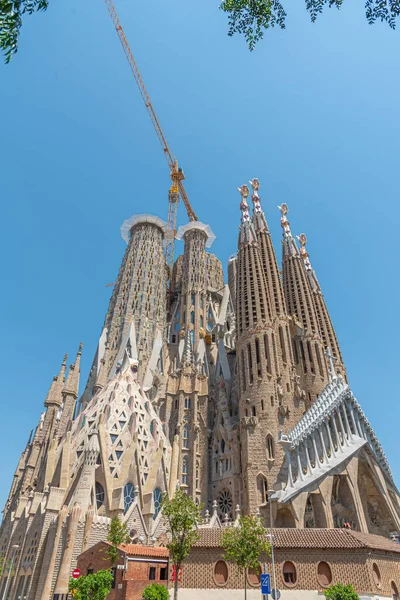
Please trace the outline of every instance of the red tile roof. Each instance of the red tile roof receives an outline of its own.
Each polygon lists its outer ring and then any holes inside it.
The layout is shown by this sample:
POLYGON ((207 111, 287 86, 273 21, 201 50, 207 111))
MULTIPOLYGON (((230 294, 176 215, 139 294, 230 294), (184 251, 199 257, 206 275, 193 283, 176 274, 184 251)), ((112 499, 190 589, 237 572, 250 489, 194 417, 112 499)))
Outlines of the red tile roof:
MULTIPOLYGON (((272 530, 274 537, 274 544, 277 549, 284 548, 334 549, 354 549, 370 548, 400 553, 400 545, 393 542, 386 538, 380 536, 342 529, 319 529, 315 528, 309 529, 281 528, 277 528, 272 530)), ((217 528, 199 528, 200 540, 194 545, 198 547, 219 547, 223 529, 217 528)))
POLYGON ((129 556, 129 555, 158 558, 159 557, 169 557, 169 550, 164 547, 157 547, 147 546, 132 544, 123 544, 118 547, 129 556))

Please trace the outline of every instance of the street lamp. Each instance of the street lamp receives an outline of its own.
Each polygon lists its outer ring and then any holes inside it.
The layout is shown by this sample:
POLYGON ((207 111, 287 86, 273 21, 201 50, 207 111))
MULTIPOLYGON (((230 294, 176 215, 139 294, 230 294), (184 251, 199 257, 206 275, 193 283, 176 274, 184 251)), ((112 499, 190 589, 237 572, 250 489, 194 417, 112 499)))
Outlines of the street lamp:
POLYGON ((274 600, 277 600, 276 595, 277 588, 276 587, 275 561, 274 552, 274 537, 272 534, 273 519, 272 510, 272 496, 275 490, 270 490, 266 493, 268 494, 268 499, 270 510, 270 529, 271 533, 266 535, 270 539, 271 551, 272 566, 273 576, 273 580, 274 600))
POLYGON ((7 577, 5 589, 3 595, 2 600, 5 600, 8 589, 9 581, 10 583, 10 577, 12 580, 12 573, 14 566, 14 559, 16 555, 16 552, 19 550, 20 546, 16 544, 11 547, 13 551, 12 556, 10 568, 7 577))

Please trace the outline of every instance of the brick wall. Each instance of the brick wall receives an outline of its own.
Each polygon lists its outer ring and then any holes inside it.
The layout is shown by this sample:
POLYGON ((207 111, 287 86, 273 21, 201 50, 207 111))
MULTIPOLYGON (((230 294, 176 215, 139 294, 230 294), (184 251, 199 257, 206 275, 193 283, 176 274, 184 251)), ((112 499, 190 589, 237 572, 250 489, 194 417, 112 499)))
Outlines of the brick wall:
MULTIPOLYGON (((400 590, 400 559, 398 555, 370 550, 320 550, 310 549, 304 550, 286 549, 275 552, 276 572, 276 586, 282 590, 318 590, 322 593, 325 588, 319 583, 317 569, 320 561, 327 562, 330 567, 332 576, 332 584, 339 581, 345 584, 351 583, 356 589, 358 593, 392 596, 392 581, 400 590), (290 561, 295 565, 297 581, 294 585, 285 583, 283 573, 283 566, 286 561, 290 561), (372 567, 373 563, 377 565, 381 579, 380 588, 374 582, 372 567)), ((228 563, 228 577, 225 584, 219 585, 215 582, 214 571, 217 561, 221 560, 223 552, 220 548, 207 548, 202 547, 193 549, 183 568, 182 588, 195 589, 232 589, 243 588, 243 576, 234 564, 228 563)), ((267 572, 272 573, 271 559, 267 558, 267 572)))

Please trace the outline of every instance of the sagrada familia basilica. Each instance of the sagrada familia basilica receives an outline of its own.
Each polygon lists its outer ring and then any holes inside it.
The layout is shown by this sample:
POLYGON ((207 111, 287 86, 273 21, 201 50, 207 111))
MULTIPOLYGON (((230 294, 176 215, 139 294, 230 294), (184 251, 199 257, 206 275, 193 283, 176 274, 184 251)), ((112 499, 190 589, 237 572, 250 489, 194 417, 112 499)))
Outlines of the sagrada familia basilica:
POLYGON ((241 186, 240 221, 237 253, 229 258, 227 284, 220 260, 209 251, 215 238, 210 226, 196 220, 179 228, 177 238, 184 242, 184 250, 169 273, 164 254, 166 223, 155 215, 135 215, 123 223, 121 233, 127 245, 83 394, 79 395, 81 344, 74 363, 67 369, 66 355, 49 389, 42 413, 16 467, 0 531, 0 555, 14 562, 15 570, 2 580, 1 596, 8 585, 7 599, 49 600, 55 593, 60 599, 67 594, 68 580, 78 555, 106 537, 110 516, 119 515, 127 524, 132 540, 151 545, 166 534, 160 504, 163 493, 173 494, 178 485, 223 522, 234 521, 238 505, 243 515, 259 513, 267 527, 326 530, 348 526, 353 530, 393 538, 400 532, 400 497, 382 447, 349 385, 345 365, 317 276, 307 251, 305 235, 292 235, 286 203, 279 206, 282 234, 282 267, 280 271, 260 197, 258 179, 252 180, 252 193, 246 185, 241 186))

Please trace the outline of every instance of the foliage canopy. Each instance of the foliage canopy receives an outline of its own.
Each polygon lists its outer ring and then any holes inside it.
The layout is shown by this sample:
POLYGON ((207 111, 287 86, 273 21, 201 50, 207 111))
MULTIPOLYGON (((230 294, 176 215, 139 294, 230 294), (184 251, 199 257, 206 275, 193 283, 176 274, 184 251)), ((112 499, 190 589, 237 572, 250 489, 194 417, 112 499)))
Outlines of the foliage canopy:
MULTIPOLYGON (((280 0, 222 0, 220 7, 228 16, 228 35, 232 36, 235 32, 243 35, 251 52, 255 47, 256 43, 263 38, 265 30, 277 26, 284 29, 285 25, 286 13, 280 0)), ((0 50, 5 54, 5 62, 9 62, 18 49, 18 42, 23 16, 48 9, 49 0, 0 0, 0 50)), ((395 28, 397 18, 400 14, 400 0, 365 0, 366 17, 370 25, 377 20, 388 23, 391 28, 395 28)), ((305 5, 313 23, 326 6, 340 8, 344 0, 305 0, 305 5)))
MULTIPOLYGON (((164 495, 161 508, 163 517, 167 522, 167 530, 171 541, 167 545, 172 563, 178 572, 180 567, 189 554, 192 547, 199 538, 198 530, 198 526, 201 521, 201 516, 202 506, 197 505, 191 496, 187 495, 184 491, 179 489, 175 493, 172 499, 168 499, 167 494, 164 495)), ((174 589, 174 597, 177 598, 178 590, 178 578, 176 578, 174 589)))
POLYGON ((77 579, 70 578, 69 583, 69 592, 75 600, 105 600, 109 593, 110 593, 113 580, 113 573, 109 570, 100 570, 95 573, 80 577, 77 579))
POLYGON ((359 600, 359 597, 354 588, 351 584, 345 585, 339 582, 328 587, 324 594, 327 600, 359 600))
POLYGON ((153 583, 145 588, 142 596, 143 600, 169 600, 169 594, 168 590, 165 586, 155 583, 153 583))
POLYGON ((129 543, 130 539, 126 523, 122 523, 119 519, 118 516, 114 516, 111 521, 108 530, 107 540, 111 545, 106 551, 112 566, 117 561, 119 553, 118 552, 118 547, 120 544, 129 543))
POLYGON ((261 522, 258 516, 243 516, 240 517, 238 526, 227 528, 224 532, 221 539, 221 545, 224 550, 223 558, 230 562, 234 562, 244 574, 244 591, 245 599, 247 596, 247 585, 246 572, 250 569, 260 570, 260 555, 263 553, 269 555, 270 551, 270 545, 266 536, 266 531, 261 522))

